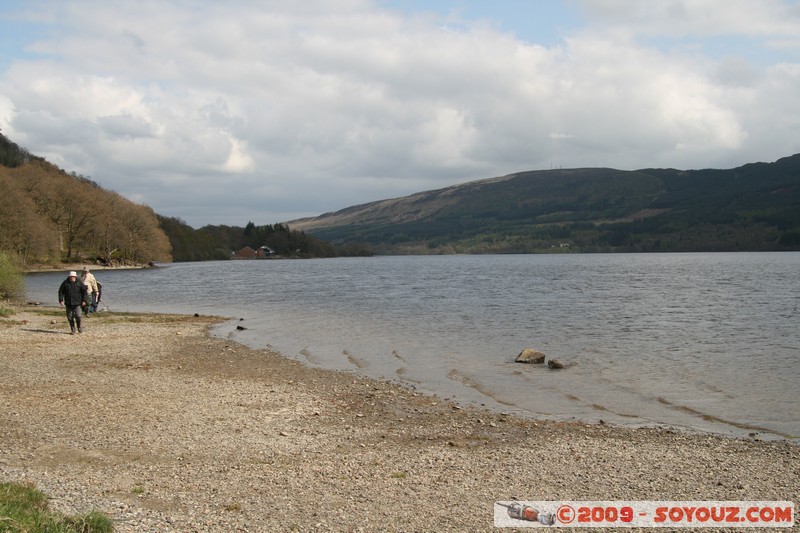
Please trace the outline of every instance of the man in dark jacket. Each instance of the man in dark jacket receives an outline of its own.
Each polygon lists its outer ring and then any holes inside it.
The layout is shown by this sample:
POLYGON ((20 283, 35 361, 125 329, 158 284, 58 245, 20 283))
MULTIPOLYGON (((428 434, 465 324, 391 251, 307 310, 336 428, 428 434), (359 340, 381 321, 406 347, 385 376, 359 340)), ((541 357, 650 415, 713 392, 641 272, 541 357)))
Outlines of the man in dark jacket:
POLYGON ((82 333, 81 322, 81 307, 88 305, 88 295, 87 288, 82 281, 78 279, 75 271, 70 271, 66 280, 63 281, 58 290, 58 299, 60 305, 65 305, 67 318, 71 328, 71 334, 74 335, 76 330, 75 328, 76 324, 78 333, 82 333))

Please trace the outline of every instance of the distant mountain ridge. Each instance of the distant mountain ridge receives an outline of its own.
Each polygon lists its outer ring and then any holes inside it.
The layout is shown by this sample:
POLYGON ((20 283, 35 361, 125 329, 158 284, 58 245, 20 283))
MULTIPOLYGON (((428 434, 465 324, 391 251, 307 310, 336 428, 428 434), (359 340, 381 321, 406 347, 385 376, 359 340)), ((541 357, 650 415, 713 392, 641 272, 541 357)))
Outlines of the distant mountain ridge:
POLYGON ((287 222, 292 229, 304 231, 337 244, 365 243, 380 253, 526 253, 560 251, 600 252, 635 251, 675 251, 800 250, 800 153, 771 163, 754 163, 728 170, 706 169, 701 170, 649 169, 626 171, 608 168, 559 169, 521 172, 349 207, 335 212, 287 222))

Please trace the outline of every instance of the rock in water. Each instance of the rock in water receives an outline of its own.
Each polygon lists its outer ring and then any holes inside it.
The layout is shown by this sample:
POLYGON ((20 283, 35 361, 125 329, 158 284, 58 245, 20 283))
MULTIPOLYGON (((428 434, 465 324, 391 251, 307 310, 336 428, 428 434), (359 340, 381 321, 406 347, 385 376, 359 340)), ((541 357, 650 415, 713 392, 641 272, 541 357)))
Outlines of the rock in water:
POLYGON ((545 354, 533 349, 526 348, 519 354, 515 360, 515 362, 523 363, 536 364, 543 364, 545 361, 545 354))
POLYGON ((550 359, 547 364, 550 369, 564 369, 565 365, 559 361, 554 359, 550 359))

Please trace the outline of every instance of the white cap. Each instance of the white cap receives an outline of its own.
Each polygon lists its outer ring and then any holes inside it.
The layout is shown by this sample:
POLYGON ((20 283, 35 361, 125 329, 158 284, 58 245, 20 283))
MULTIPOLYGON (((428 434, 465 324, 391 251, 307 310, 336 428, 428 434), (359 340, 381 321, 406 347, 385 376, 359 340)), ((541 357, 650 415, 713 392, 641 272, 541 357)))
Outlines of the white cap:
POLYGON ((77 275, 75 271, 70 271, 68 276, 71 277, 77 277, 77 275))

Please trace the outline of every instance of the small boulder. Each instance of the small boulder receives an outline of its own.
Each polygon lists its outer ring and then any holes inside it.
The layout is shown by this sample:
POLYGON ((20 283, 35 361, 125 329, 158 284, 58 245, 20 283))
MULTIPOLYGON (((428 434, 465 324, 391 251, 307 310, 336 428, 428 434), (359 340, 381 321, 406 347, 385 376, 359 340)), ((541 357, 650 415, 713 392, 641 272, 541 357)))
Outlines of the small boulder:
POLYGON ((545 354, 533 349, 526 348, 519 354, 515 360, 515 362, 521 363, 536 364, 543 364, 545 361, 545 354))
POLYGON ((564 369, 565 365, 559 361, 555 359, 550 359, 547 364, 550 369, 564 369))
POLYGON ((242 330, 246 330, 247 328, 243 326, 239 325, 238 326, 237 324, 236 329, 241 331, 242 330))

